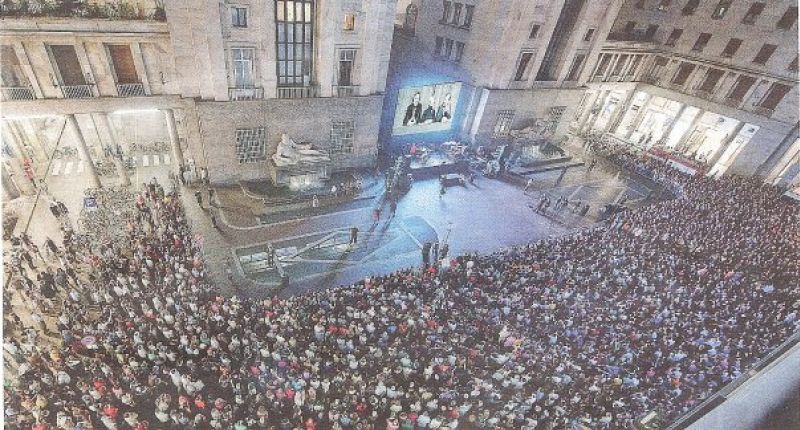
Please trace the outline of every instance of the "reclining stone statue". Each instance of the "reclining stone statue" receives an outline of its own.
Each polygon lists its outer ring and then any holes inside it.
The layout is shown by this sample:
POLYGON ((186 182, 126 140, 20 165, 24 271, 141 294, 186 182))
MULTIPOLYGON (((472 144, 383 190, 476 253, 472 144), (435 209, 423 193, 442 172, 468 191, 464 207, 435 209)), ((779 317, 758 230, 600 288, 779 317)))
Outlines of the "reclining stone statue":
POLYGON ((313 149, 311 143, 297 143, 291 139, 288 135, 284 133, 275 153, 272 158, 276 166, 288 166, 300 163, 317 163, 330 161, 328 154, 324 151, 313 149))

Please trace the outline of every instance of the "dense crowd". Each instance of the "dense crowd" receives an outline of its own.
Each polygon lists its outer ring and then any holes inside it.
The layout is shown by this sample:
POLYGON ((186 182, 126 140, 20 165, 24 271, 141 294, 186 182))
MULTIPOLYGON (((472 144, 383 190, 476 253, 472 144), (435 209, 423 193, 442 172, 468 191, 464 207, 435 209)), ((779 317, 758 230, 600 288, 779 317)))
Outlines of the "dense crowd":
MULTIPOLYGON (((780 201, 777 192, 753 179, 732 178, 721 180, 683 176, 656 161, 618 153, 613 160, 681 190, 678 198, 633 211, 623 211, 594 228, 485 256, 461 256, 425 270, 409 270, 363 281, 358 284, 282 299, 253 300, 219 296, 207 280, 199 245, 189 229, 179 200, 153 184, 137 200, 137 215, 128 222, 128 239, 93 248, 58 247, 55 257, 21 258, 14 275, 27 277, 22 294, 41 294, 42 283, 31 279, 31 273, 53 267, 74 272, 53 283, 54 297, 67 296, 58 316, 59 343, 44 342, 38 331, 7 318, 6 354, 15 364, 15 385, 6 387, 5 420, 9 429, 404 429, 522 429, 625 428, 650 410, 672 420, 747 370, 752 363, 798 330, 800 253, 798 208, 780 201)), ((14 248, 29 255, 40 254, 20 238, 14 248)))

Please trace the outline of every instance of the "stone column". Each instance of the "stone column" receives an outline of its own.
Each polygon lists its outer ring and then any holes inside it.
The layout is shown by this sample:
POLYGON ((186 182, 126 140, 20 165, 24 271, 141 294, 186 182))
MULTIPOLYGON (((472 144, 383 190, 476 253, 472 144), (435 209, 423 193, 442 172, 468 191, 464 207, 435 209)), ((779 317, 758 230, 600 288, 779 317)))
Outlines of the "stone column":
POLYGON ((730 134, 726 136, 718 149, 707 161, 708 166, 714 166, 728 149, 731 144, 741 131, 744 127, 746 123, 744 121, 740 121, 730 134))
POLYGON ((119 148, 113 127, 107 113, 101 113, 100 115, 104 126, 107 130, 109 138, 109 143, 112 150, 112 161, 117 171, 120 181, 120 185, 126 187, 131 184, 129 176, 121 158, 122 153, 118 153, 117 149, 119 148))
POLYGON ((688 140, 697 127, 702 117, 706 111, 702 109, 700 109, 692 121, 690 125, 675 147, 676 151, 680 152, 685 153, 687 152, 685 147, 688 142, 688 140))
POLYGON ((630 92, 620 104, 607 125, 606 131, 613 134, 616 130, 624 117, 627 113, 629 109, 634 97, 637 92, 636 87, 630 91, 630 92))
POLYGON ((82 159, 86 164, 86 170, 90 178, 90 186, 93 188, 101 188, 102 185, 95 166, 92 160, 90 151, 87 145, 84 137, 80 129, 74 114, 67 114, 66 117, 67 126, 71 131, 76 141, 77 147, 82 159))
POLYGON ((668 126, 666 131, 662 135, 661 139, 657 144, 661 146, 665 145, 676 124, 685 111, 688 106, 689 105, 684 103, 681 106, 675 116, 672 120, 668 126))
MULTIPOLYGON (((19 145, 9 127, 4 126, 2 129, 2 140, 12 148, 14 155, 3 158, 4 164, 3 168, 7 169, 6 175, 15 183, 17 189, 24 195, 32 195, 37 192, 30 180, 25 176, 23 164, 26 155, 23 151, 21 145, 19 145)), ((5 181, 5 175, 3 180, 5 181)))
POLYGON ((173 109, 163 109, 169 134, 172 151, 173 162, 172 165, 176 173, 179 173, 180 167, 184 165, 184 161, 178 133, 176 121, 173 109))
POLYGON ((0 173, 2 176, 2 189, 3 193, 2 196, 5 201, 11 200, 19 197, 21 193, 12 178, 5 163, 0 163, 0 173))
POLYGON ((645 92, 646 96, 644 101, 637 112, 636 116, 632 122, 630 128, 626 134, 624 139, 629 140, 634 132, 636 131, 641 124, 643 120, 650 102, 652 99, 652 95, 645 92))

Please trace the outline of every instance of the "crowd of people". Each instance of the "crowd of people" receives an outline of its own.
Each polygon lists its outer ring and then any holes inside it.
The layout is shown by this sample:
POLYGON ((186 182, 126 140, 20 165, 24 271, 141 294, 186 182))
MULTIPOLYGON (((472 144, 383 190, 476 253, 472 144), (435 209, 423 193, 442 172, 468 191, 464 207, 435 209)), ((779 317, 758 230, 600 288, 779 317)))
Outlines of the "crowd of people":
POLYGON ((651 410, 672 421, 746 371, 749 366, 800 328, 797 315, 800 310, 800 246, 798 208, 781 201, 776 191, 756 179, 687 177, 656 161, 620 153, 612 159, 680 190, 678 198, 619 214, 592 228, 492 254, 457 256, 442 264, 367 279, 356 285, 327 289, 284 299, 253 300, 219 295, 206 277, 200 245, 190 230, 178 198, 153 185, 136 198, 137 213, 129 222, 127 240, 78 249, 60 245, 54 257, 43 256, 20 238, 13 247, 24 255, 13 268, 23 294, 38 294, 43 285, 29 274, 52 266, 72 273, 53 283, 54 297, 66 297, 57 316, 57 327, 31 327, 6 316, 5 354, 12 359, 14 384, 5 387, 5 425, 10 429, 391 429, 529 429, 626 428, 651 410))

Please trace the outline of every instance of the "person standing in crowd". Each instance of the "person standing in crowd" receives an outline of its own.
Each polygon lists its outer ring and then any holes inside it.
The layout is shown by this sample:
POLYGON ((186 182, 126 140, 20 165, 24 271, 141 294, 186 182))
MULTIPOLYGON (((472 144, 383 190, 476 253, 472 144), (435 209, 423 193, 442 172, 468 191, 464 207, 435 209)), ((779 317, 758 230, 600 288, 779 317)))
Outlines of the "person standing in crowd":
POLYGON ((422 251, 421 249, 422 255, 423 267, 426 268, 430 265, 430 257, 432 245, 430 242, 426 242, 423 244, 422 251))
POLYGON ((355 226, 350 228, 350 239, 349 243, 351 247, 355 246, 357 244, 358 238, 359 229, 355 226))
POLYGON ((276 252, 274 247, 272 243, 268 243, 267 246, 267 262, 268 266, 273 267, 275 266, 275 254, 276 252))
POLYGON ((390 202, 390 219, 395 217, 397 209, 397 204, 396 200, 392 199, 390 202))
POLYGON ((194 194, 198 205, 199 207, 203 208, 202 197, 202 193, 200 190, 196 190, 194 194))

